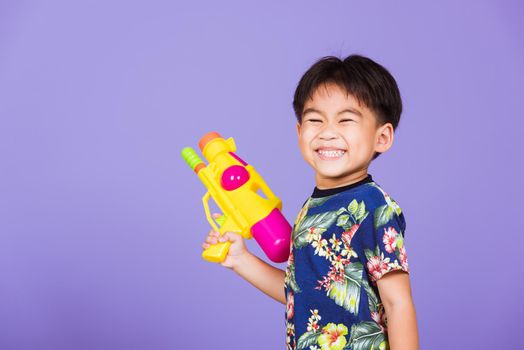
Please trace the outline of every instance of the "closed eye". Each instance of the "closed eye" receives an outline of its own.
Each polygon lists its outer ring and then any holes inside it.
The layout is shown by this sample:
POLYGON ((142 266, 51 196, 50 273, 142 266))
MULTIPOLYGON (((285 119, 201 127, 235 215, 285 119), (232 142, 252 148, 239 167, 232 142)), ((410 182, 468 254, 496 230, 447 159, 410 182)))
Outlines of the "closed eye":
POLYGON ((352 119, 344 119, 340 120, 340 122, 349 122, 354 120, 352 119))
POLYGON ((317 122, 321 122, 321 120, 319 119, 307 119, 308 122, 315 122, 313 123, 317 122))

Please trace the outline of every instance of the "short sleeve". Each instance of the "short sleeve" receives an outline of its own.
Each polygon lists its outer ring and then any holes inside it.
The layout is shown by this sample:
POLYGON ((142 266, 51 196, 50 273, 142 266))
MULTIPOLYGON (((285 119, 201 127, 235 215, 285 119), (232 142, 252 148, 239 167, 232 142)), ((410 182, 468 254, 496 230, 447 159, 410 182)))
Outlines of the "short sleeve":
POLYGON ((392 202, 383 205, 375 209, 371 216, 372 234, 368 246, 364 251, 366 259, 365 267, 370 279, 374 283, 388 273, 392 271, 399 270, 409 273, 408 263, 406 249, 404 241, 404 234, 406 226, 403 213, 396 203, 392 202))

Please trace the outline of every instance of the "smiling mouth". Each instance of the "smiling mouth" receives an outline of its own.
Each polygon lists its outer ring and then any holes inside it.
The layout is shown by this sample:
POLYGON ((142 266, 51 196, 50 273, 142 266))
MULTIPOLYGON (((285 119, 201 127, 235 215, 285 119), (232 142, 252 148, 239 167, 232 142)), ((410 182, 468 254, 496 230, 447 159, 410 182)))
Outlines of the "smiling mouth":
POLYGON ((328 160, 333 160, 338 159, 345 155, 347 151, 343 150, 324 150, 318 149, 320 150, 316 150, 316 152, 319 156, 321 159, 328 160))

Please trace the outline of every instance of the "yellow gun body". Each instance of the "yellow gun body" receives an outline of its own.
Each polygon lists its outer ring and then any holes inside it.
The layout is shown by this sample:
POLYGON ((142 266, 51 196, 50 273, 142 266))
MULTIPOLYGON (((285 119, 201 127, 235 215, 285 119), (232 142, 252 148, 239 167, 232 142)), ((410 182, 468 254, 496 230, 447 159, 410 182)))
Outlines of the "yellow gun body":
MULTIPOLYGON (((235 155, 236 147, 233 138, 225 140, 216 133, 210 133, 201 140, 200 144, 204 157, 210 161, 208 167, 202 162, 188 160, 190 151, 195 152, 188 148, 184 149, 183 156, 196 173, 207 189, 202 199, 207 219, 213 229, 222 235, 226 232, 234 232, 247 239, 252 238, 251 227, 267 218, 275 209, 282 210, 282 201, 275 196, 262 178, 255 170, 253 166, 247 164, 235 155), (212 197, 224 215, 215 221, 211 215, 209 207, 209 200, 212 197), (261 190, 265 198, 258 194, 261 190)), ((212 245, 202 253, 203 259, 213 262, 222 262, 228 254, 230 242, 225 242, 212 245)), ((190 156, 199 157, 195 154, 190 156)))

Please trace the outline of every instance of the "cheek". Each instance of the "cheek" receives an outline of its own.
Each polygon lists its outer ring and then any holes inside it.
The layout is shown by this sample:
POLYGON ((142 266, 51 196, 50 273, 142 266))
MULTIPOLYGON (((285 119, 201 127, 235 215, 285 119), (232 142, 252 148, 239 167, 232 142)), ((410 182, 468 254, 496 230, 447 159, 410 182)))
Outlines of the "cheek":
POLYGON ((314 132, 311 130, 303 130, 300 136, 299 137, 299 143, 300 147, 303 151, 307 151, 311 147, 311 143, 314 138, 314 132))
POLYGON ((363 132, 365 131, 361 130, 351 129, 353 130, 349 130, 344 134, 346 135, 345 139, 348 144, 354 148, 362 149, 363 148, 367 148, 373 136, 373 135, 368 132, 363 132))
POLYGON ((307 141, 302 138, 300 139, 299 140, 299 147, 301 152, 304 156, 308 154, 309 152, 309 147, 307 141))

